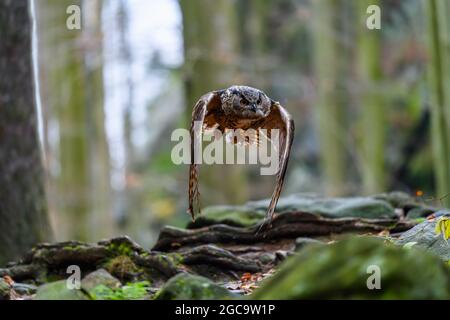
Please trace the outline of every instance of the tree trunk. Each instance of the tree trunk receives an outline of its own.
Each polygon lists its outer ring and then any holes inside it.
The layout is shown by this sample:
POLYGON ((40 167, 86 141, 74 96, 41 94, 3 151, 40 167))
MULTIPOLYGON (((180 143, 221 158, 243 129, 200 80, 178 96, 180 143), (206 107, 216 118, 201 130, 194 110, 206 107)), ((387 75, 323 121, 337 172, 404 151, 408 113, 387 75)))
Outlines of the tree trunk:
POLYGON ((105 126, 104 95, 103 68, 103 54, 102 15, 102 0, 86 0, 83 2, 84 26, 85 62, 86 96, 85 102, 86 106, 88 131, 87 134, 89 147, 90 187, 91 204, 92 210, 89 234, 89 239, 95 240, 113 236, 113 220, 111 202, 110 167, 110 158, 105 126))
POLYGON ((358 85, 360 86, 359 99, 361 122, 361 134, 360 163, 364 193, 371 194, 383 192, 385 187, 385 111, 383 104, 381 85, 382 72, 381 59, 381 30, 369 30, 366 26, 366 20, 368 16, 366 11, 369 5, 380 5, 380 2, 375 0, 362 0, 356 2, 358 22, 357 58, 358 64, 358 85))
MULTIPOLYGON (((190 122, 192 109, 196 101, 204 94, 210 91, 228 87, 233 84, 236 71, 231 67, 236 58, 237 47, 236 20, 234 2, 226 0, 211 1, 207 0, 180 0, 183 17, 183 28, 185 59, 185 84, 187 109, 186 114, 186 123, 190 122)), ((221 165, 205 165, 200 167, 200 176, 203 204, 208 204, 221 202, 234 203, 240 203, 247 200, 246 187, 246 179, 242 168, 236 166, 232 167, 221 165), (217 191, 220 186, 221 192, 217 191)))
POLYGON ((44 179, 36 125, 37 117, 35 105, 35 94, 33 82, 32 55, 31 41, 32 27, 27 0, 1 0, 0 5, 0 28, 2 36, 0 43, 0 169, 0 266, 9 260, 17 258, 26 252, 32 245, 51 238, 51 232, 47 216, 44 186, 44 179))
POLYGON ((54 214, 55 223, 58 227, 56 233, 57 239, 94 240, 111 235, 113 222, 110 205, 109 155, 104 124, 101 21, 101 6, 99 1, 65 0, 37 0, 39 15, 40 61, 43 108, 53 116, 57 134, 53 137, 54 141, 50 151, 54 162, 50 183, 52 192, 49 196, 54 214), (69 30, 66 26, 66 21, 69 17, 66 11, 70 5, 75 5, 82 9, 81 29, 69 30))
POLYGON ((428 31, 429 53, 430 58, 429 67, 429 77, 430 99, 432 114, 432 138, 434 154, 435 174, 437 189, 437 197, 444 197, 443 204, 450 207, 450 196, 448 196, 450 189, 450 53, 449 49, 450 39, 450 27, 447 21, 450 10, 450 5, 447 1, 431 0, 427 0, 425 3, 427 7, 428 23, 428 31))
POLYGON ((317 123, 321 154, 321 161, 324 177, 326 193, 332 195, 340 195, 346 192, 345 180, 347 164, 345 135, 346 95, 346 86, 341 80, 346 78, 342 75, 346 72, 348 57, 341 35, 343 33, 342 12, 345 8, 343 0, 330 0, 328 1, 313 1, 314 24, 314 49, 318 102, 317 109, 317 123))

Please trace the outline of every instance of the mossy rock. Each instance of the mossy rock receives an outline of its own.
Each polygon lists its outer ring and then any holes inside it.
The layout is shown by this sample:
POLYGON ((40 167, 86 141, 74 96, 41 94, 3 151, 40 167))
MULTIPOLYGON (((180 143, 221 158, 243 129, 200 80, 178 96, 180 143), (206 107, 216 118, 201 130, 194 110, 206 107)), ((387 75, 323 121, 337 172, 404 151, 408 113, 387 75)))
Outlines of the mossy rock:
MULTIPOLYGON (((409 230, 402 234, 396 242, 399 245, 403 246, 408 244, 408 246, 420 247, 428 251, 446 261, 450 261, 450 240, 444 240, 443 236, 436 234, 435 230, 437 221, 441 218, 440 217, 432 220, 426 220, 409 230)), ((447 214, 446 217, 450 217, 450 214, 447 214)))
POLYGON ((414 219, 427 217, 435 212, 434 208, 430 207, 422 207, 418 206, 410 209, 407 214, 407 218, 410 219, 414 219))
POLYGON ((224 288, 214 283, 208 279, 200 276, 181 273, 168 280, 156 295, 155 300, 211 300, 232 298, 234 295, 224 288))
POLYGON ((265 210, 255 210, 252 208, 247 208, 244 206, 211 206, 203 209, 201 215, 197 218, 195 222, 191 222, 188 226, 189 228, 196 227, 200 227, 209 225, 220 224, 226 224, 234 226, 245 227, 251 226, 258 223, 260 221, 265 217, 265 210))
POLYGON ((450 299, 450 268, 436 257, 422 250, 414 249, 404 249, 393 244, 386 244, 382 240, 373 238, 351 237, 331 245, 321 246, 308 246, 295 255, 285 261, 275 275, 265 281, 260 288, 249 297, 255 299, 450 299), (380 272, 380 289, 369 289, 367 283, 372 283, 369 277, 374 276, 373 266, 378 267, 380 272))
MULTIPOLYGON (((329 218, 357 217, 371 219, 380 219, 384 218, 391 219, 396 218, 394 207, 387 201, 381 199, 377 199, 373 197, 359 197, 337 198, 324 198, 308 194, 295 194, 279 200, 276 211, 280 213, 287 212, 304 212, 316 214, 329 218)), ((253 210, 261 211, 265 212, 270 202, 270 198, 262 201, 250 202, 247 205, 248 209, 253 208, 253 210)))
POLYGON ((404 192, 400 191, 395 191, 391 192, 378 194, 373 196, 373 198, 383 200, 389 202, 393 207, 398 208, 411 207, 415 207, 420 205, 416 198, 404 192))
POLYGON ((39 287, 38 288, 36 293, 35 300, 89 300, 89 298, 82 290, 76 289, 69 289, 67 286, 66 280, 62 280, 58 281, 45 284, 39 287))
POLYGON ((81 288, 87 292, 92 296, 93 296, 95 292, 95 288, 99 286, 104 286, 112 290, 117 289, 121 287, 121 283, 118 279, 114 277, 105 270, 104 269, 100 269, 90 273, 84 277, 81 283, 81 288))
MULTIPOLYGON (((395 209, 388 201, 371 197, 328 198, 322 198, 314 195, 306 194, 298 194, 279 199, 278 203, 276 213, 297 212, 306 212, 330 218, 357 217, 371 219, 392 219, 396 218, 395 209)), ((195 222, 189 223, 188 228, 200 227, 217 224, 225 224, 242 227, 248 227, 256 224, 263 220, 270 202, 270 198, 265 200, 249 202, 245 205, 241 206, 212 206, 203 209, 202 213, 195 222)))

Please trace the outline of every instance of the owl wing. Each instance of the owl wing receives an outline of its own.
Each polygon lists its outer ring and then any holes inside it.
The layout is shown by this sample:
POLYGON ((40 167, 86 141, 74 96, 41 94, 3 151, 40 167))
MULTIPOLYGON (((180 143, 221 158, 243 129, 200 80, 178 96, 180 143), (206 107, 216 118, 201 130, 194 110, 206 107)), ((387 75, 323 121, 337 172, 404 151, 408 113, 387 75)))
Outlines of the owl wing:
POLYGON ((279 138, 278 150, 279 154, 279 167, 277 173, 276 184, 267 213, 267 218, 272 219, 276 205, 280 196, 289 158, 295 130, 293 118, 278 102, 272 101, 271 110, 269 114, 260 125, 260 129, 267 129, 268 137, 270 138, 272 129, 280 129, 279 138))
POLYGON ((203 95, 195 105, 192 114, 192 119, 190 127, 191 145, 191 159, 189 177, 189 204, 188 211, 191 215, 192 219, 195 220, 196 215, 200 213, 200 204, 199 197, 200 195, 198 186, 199 178, 199 174, 198 165, 195 160, 195 155, 198 155, 202 141, 202 137, 204 124, 209 127, 213 127, 216 123, 215 115, 220 111, 221 102, 220 99, 220 95, 218 91, 216 91, 203 95), (195 203, 195 209, 194 206, 194 201, 195 203))

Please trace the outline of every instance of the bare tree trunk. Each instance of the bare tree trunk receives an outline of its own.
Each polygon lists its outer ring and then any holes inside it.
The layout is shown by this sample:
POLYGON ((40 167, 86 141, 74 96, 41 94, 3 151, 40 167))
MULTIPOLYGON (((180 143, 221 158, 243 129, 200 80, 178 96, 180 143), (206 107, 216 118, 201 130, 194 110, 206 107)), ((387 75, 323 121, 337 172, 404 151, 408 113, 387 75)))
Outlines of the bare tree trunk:
POLYGON ((86 0, 83 2, 84 10, 84 30, 83 34, 85 47, 85 68, 86 90, 86 108, 88 124, 89 163, 90 171, 89 173, 90 181, 92 212, 90 216, 90 222, 89 238, 94 240, 113 236, 113 219, 111 201, 110 166, 110 158, 105 126, 104 97, 103 64, 103 53, 102 14, 102 0, 86 0))
POLYGON ((346 70, 346 64, 347 54, 344 45, 340 36, 342 27, 342 11, 345 7, 343 0, 331 0, 327 1, 313 1, 313 7, 315 18, 314 34, 315 38, 314 48, 315 66, 317 77, 317 93, 318 97, 317 114, 317 124, 320 143, 321 157, 326 192, 331 195, 340 195, 346 192, 346 175, 347 161, 345 143, 346 90, 345 85, 341 80, 346 70))
POLYGON ((367 30, 366 23, 367 15, 366 10, 369 5, 380 5, 379 1, 373 0, 361 0, 356 2, 359 35, 357 44, 358 60, 358 83, 361 89, 359 97, 361 121, 361 135, 360 162, 362 172, 362 180, 365 193, 369 194, 378 193, 384 191, 385 185, 385 134, 386 130, 385 119, 385 110, 380 87, 382 78, 381 53, 381 30, 367 30))
POLYGON ((85 99, 84 94, 85 90, 83 52, 81 44, 82 36, 82 30, 69 30, 66 26, 67 15, 65 10, 71 5, 81 6, 82 0, 43 0, 35 2, 39 7, 39 36, 41 40, 40 64, 42 89, 42 100, 45 109, 54 113, 58 136, 52 151, 56 163, 51 182, 53 193, 48 196, 54 199, 55 222, 58 227, 55 231, 57 239, 87 239, 87 231, 89 226, 88 213, 90 206, 88 184, 89 186, 88 167, 88 154, 85 99))
POLYGON ((431 0, 426 1, 428 20, 428 37, 430 57, 429 70, 430 98, 432 117, 432 138, 434 157, 435 171, 435 175, 438 197, 445 197, 444 202, 445 206, 450 206, 450 196, 446 196, 450 193, 450 73, 450 53, 449 49, 450 37, 450 26, 447 21, 450 13, 450 6, 447 1, 431 0))
MULTIPOLYGON (((187 108, 186 117, 190 121, 192 109, 196 101, 204 94, 210 91, 227 87, 233 84, 236 71, 230 67, 236 59, 237 43, 235 7, 234 2, 226 0, 209 1, 205 0, 180 0, 183 17, 183 30, 186 65, 185 74, 185 84, 187 108)), ((247 200, 246 187, 246 178, 242 169, 236 166, 232 167, 221 165, 203 166, 200 170, 200 176, 203 204, 223 202, 240 203, 247 200), (221 191, 217 192, 218 187, 221 191)))
POLYGON ((1 0, 0 5, 0 22, 2 37, 0 43, 0 213, 0 264, 19 257, 26 252, 29 248, 37 243, 52 238, 46 210, 43 169, 41 161, 36 122, 35 95, 33 81, 31 37, 32 28, 27 0, 1 0))
POLYGON ((95 240, 112 234, 113 225, 110 196, 109 155, 104 123, 103 88, 103 67, 101 24, 101 0, 94 1, 70 0, 38 0, 37 3, 39 14, 38 20, 40 43, 40 62, 43 106, 46 111, 51 113, 57 130, 51 150, 53 164, 50 186, 51 193, 49 197, 57 226, 56 235, 59 239, 95 240), (70 5, 77 5, 82 11, 82 26, 80 30, 70 30, 65 26, 69 15, 65 12, 70 5))

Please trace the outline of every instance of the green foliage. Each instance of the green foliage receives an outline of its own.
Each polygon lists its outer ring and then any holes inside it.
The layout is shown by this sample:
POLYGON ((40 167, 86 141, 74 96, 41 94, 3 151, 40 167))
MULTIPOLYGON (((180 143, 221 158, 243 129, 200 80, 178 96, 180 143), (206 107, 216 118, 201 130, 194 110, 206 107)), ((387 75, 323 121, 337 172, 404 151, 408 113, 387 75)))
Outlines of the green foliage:
POLYGON ((104 285, 100 285, 96 287, 92 290, 91 295, 94 300, 136 300, 143 299, 147 295, 148 291, 147 289, 150 285, 150 281, 140 281, 142 282, 128 283, 123 287, 116 289, 112 289, 104 285))

